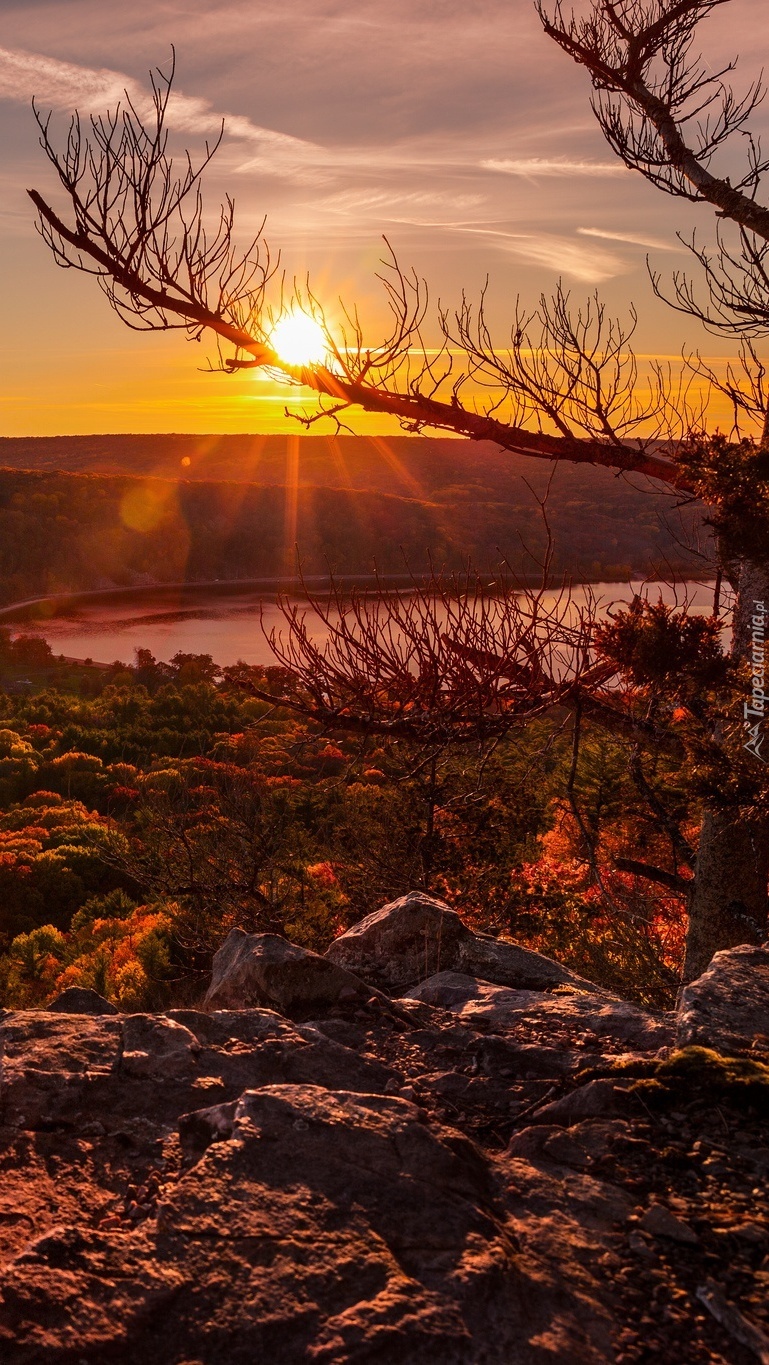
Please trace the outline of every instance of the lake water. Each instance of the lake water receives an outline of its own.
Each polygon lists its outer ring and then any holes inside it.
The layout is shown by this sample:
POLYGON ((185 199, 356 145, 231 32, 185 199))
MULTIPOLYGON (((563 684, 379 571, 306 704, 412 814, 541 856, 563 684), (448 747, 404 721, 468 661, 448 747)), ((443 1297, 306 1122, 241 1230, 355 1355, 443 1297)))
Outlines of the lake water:
MULTIPOLYGON (((221 666, 237 663, 268 664, 274 661, 264 631, 282 625, 283 618, 272 593, 239 589, 185 589, 182 593, 169 589, 145 589, 129 594, 92 596, 87 600, 73 600, 47 619, 2 620, 14 633, 35 634, 47 640, 56 654, 107 663, 120 660, 131 664, 136 648, 148 648, 158 659, 167 661, 178 652, 210 654, 221 666)), ((713 607, 713 584, 708 582, 682 584, 674 591, 668 583, 603 583, 573 586, 572 597, 577 608, 585 605, 591 593, 598 601, 602 615, 612 604, 628 603, 635 592, 643 592, 655 601, 660 594, 665 602, 682 602, 685 596, 691 609, 708 615, 713 607)), ((321 641, 325 633, 321 624, 308 619, 313 637, 321 641)), ((557 594, 545 594, 545 602, 555 602, 557 594)))

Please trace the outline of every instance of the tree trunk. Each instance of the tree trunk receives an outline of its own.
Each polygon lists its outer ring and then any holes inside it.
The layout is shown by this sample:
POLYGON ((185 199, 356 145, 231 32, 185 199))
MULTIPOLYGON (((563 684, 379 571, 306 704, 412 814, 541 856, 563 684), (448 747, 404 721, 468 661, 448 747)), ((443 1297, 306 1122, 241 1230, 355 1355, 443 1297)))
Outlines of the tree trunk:
MULTIPOLYGON (((695 876, 689 907, 689 923, 683 981, 691 981, 706 969, 714 953, 724 948, 763 941, 767 927, 769 864, 769 817, 739 807, 725 808, 711 807, 705 810, 700 837, 695 876)), ((754 617, 766 614, 769 629, 769 566, 744 560, 740 565, 733 624, 732 657, 743 661, 753 655, 754 617)), ((750 754, 751 761, 760 763, 769 759, 769 703, 764 720, 759 714, 749 718, 759 724, 759 734, 763 735, 763 755, 750 754)), ((769 652, 764 641, 766 667, 764 692, 769 693, 769 652)))

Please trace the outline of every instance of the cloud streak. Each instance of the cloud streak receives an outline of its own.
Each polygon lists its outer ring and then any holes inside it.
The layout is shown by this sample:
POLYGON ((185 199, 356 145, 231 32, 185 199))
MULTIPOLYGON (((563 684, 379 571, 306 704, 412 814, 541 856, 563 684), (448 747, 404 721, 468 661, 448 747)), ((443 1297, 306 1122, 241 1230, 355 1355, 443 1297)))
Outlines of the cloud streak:
POLYGON ((620 161, 608 162, 561 158, 528 157, 515 159, 488 158, 481 161, 481 168, 509 175, 529 178, 586 176, 593 177, 613 177, 628 174, 627 169, 620 161))
MULTIPOLYGON (((94 116, 130 102, 143 119, 151 118, 153 110, 152 98, 147 88, 129 76, 107 68, 93 68, 77 65, 18 49, 0 48, 0 98, 27 104, 34 98, 39 106, 70 112, 77 108, 82 115, 94 116)), ((291 168, 323 158, 323 149, 315 144, 260 126, 243 116, 221 114, 208 101, 173 91, 169 100, 168 121, 175 131, 206 137, 216 136, 224 121, 229 137, 253 144, 259 149, 260 159, 266 167, 285 165, 291 168)))
POLYGON ((673 243, 654 236, 641 236, 631 233, 626 233, 593 228, 578 227, 576 232, 580 235, 635 245, 645 248, 676 252, 683 249, 679 242, 673 243))
POLYGON ((545 266, 559 274, 564 274, 584 283, 598 284, 627 272, 629 267, 621 258, 605 250, 587 248, 564 235, 546 234, 508 233, 492 229, 466 228, 461 230, 502 240, 507 251, 530 263, 545 266))

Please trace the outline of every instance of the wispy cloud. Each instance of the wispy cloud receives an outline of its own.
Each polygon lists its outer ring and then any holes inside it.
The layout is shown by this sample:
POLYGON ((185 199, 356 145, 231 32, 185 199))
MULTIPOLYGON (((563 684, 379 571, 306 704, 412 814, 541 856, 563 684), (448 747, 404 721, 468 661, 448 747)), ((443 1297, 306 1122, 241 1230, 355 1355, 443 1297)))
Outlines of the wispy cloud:
POLYGON ((466 227, 463 231, 498 239, 507 251, 533 264, 545 266, 584 283, 597 284, 627 272, 628 266, 622 259, 605 250, 587 248, 567 237, 553 234, 537 234, 509 233, 491 229, 466 227))
POLYGON ((419 226, 440 227, 462 226, 457 217, 471 225, 479 209, 486 203, 485 196, 478 194, 457 194, 435 190, 398 190, 392 187, 362 190, 350 189, 316 200, 313 206, 315 212, 358 222, 362 219, 378 222, 395 222, 419 226))
MULTIPOLYGON (((149 90, 131 77, 107 68, 92 68, 61 61, 35 53, 0 47, 0 98, 28 104, 33 98, 43 108, 70 111, 77 108, 82 115, 95 115, 129 101, 143 119, 152 114, 152 102, 149 90)), ((224 120, 229 137, 248 143, 258 149, 260 164, 275 173, 323 159, 323 149, 315 144, 260 126, 243 116, 222 114, 205 100, 174 91, 169 101, 168 120, 175 131, 206 137, 216 136, 224 120)))
POLYGON ((653 236, 641 236, 636 234, 611 231, 595 228, 578 227, 577 231, 579 235, 630 244, 651 249, 676 252, 683 249, 678 241, 672 242, 653 236))
POLYGON ((505 159, 489 158, 481 161, 481 168, 510 175, 533 178, 544 177, 595 176, 602 177, 624 175, 627 170, 620 161, 603 162, 584 160, 559 158, 527 157, 529 158, 505 159))

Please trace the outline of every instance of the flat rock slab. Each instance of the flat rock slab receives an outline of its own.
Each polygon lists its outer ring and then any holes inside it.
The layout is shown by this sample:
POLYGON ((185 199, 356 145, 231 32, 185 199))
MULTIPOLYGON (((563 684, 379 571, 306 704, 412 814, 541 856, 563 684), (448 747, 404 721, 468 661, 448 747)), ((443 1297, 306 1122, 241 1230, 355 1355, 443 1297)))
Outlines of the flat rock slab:
POLYGON ((162 1135, 175 1125, 179 1114, 211 1099, 233 1099, 246 1087, 285 1082, 337 1085, 342 1075, 349 1090, 382 1093, 393 1076, 388 1068, 325 1037, 316 1027, 298 1028, 272 1011, 258 1010, 204 1012, 181 1009, 158 1015, 76 1016, 39 1011, 8 1012, 0 1022, 0 1052, 3 1062, 0 1078, 0 1124, 28 1130, 70 1129, 75 1132, 96 1122, 106 1133, 126 1131, 126 1124, 139 1123, 162 1135))
POLYGON ((744 945, 716 953, 706 971, 683 990, 679 1006, 676 1041, 680 1048, 693 1044, 708 1047, 725 1054, 769 1049, 769 949, 750 945, 744 945))
POLYGON ((456 971, 499 985, 523 990, 548 991, 565 985, 613 998, 598 987, 552 959, 518 945, 480 935, 475 935, 461 943, 455 965, 456 971))
POLYGON ((603 995, 565 989, 554 992, 537 992, 511 989, 458 973, 442 972, 409 991, 407 997, 450 1010, 466 1025, 504 1034, 514 1032, 526 1024, 538 1024, 541 1033, 554 1039, 578 1035, 591 1035, 596 1039, 639 1051, 654 1051, 671 1043, 674 1030, 670 1017, 653 1015, 628 1002, 614 1000, 603 995))
POLYGON ((242 1009, 257 1006, 276 1010, 283 1015, 307 1019, 322 1009, 366 1000, 371 992, 363 981, 329 959, 304 949, 274 934, 249 935, 239 929, 233 929, 214 957, 212 979, 204 1004, 208 1009, 242 1009))
POLYGON ((159 1364, 193 1360, 212 1365, 251 1365, 257 1360, 300 1362, 450 1365, 545 1365, 552 1355, 536 1343, 543 1309, 541 1290, 520 1265, 485 1162, 466 1139, 428 1131, 414 1106, 400 1099, 333 1092, 317 1087, 276 1086, 245 1093, 237 1104, 192 1115, 182 1122, 182 1139, 207 1133, 210 1144, 157 1207, 157 1223, 132 1233, 112 1234, 64 1226, 51 1230, 9 1264, 0 1280, 0 1346, 9 1365, 72 1361, 159 1364))
POLYGON ((525 989, 547 990, 566 983, 593 990, 598 989, 553 960, 517 945, 473 933, 445 903, 420 892, 411 892, 366 917, 332 943, 325 954, 329 960, 348 969, 373 986, 396 995, 436 974, 446 971, 457 971, 499 984, 525 989))

